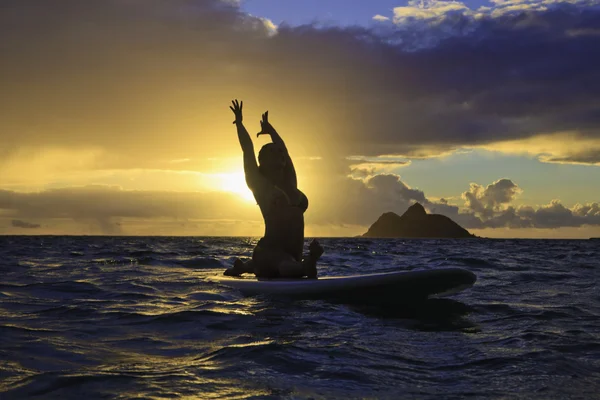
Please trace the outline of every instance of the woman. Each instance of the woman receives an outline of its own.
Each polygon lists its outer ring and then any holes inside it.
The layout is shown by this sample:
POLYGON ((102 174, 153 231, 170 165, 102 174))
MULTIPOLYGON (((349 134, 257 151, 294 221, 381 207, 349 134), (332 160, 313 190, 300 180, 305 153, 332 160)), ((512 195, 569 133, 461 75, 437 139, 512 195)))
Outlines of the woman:
POLYGON ((255 247, 251 260, 245 263, 239 259, 235 259, 234 266, 225 271, 225 275, 236 276, 246 272, 253 273, 258 277, 271 278, 299 278, 303 277, 316 278, 317 274, 316 264, 324 250, 315 239, 309 244, 309 256, 302 260, 302 254, 304 239, 304 221, 303 214, 308 206, 308 199, 297 187, 296 173, 285 144, 268 120, 268 111, 262 115, 261 130, 257 135, 267 134, 271 136, 272 143, 265 144, 259 152, 257 165, 252 141, 242 122, 243 118, 242 113, 243 102, 234 101, 230 107, 234 114, 240 144, 242 148, 246 183, 253 193, 260 209, 265 223, 265 233, 255 247))

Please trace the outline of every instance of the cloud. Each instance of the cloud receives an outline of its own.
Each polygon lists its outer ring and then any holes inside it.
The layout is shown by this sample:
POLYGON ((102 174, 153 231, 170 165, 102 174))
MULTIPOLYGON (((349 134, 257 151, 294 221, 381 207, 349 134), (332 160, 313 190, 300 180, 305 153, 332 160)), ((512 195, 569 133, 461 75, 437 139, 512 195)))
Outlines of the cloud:
POLYGON ((378 14, 372 17, 372 19, 376 21, 388 21, 391 19, 388 17, 386 17, 378 14))
MULTIPOLYGON (((0 189, 0 216, 16 228, 36 227, 45 233, 84 234, 177 234, 200 235, 261 235, 264 228, 259 209, 255 204, 243 201, 235 195, 222 192, 172 192, 153 190, 125 190, 115 186, 90 185, 90 186, 55 189, 27 193, 0 189), (39 221, 40 225, 24 222, 31 219, 39 221)), ((351 235, 360 233, 360 227, 370 226, 382 213, 391 211, 401 215, 412 203, 421 202, 429 212, 446 215, 467 229, 504 228, 522 228, 553 229, 567 227, 600 226, 600 203, 577 204, 569 209, 557 200, 538 207, 511 205, 522 189, 510 179, 501 179, 486 186, 474 184, 464 194, 464 207, 444 199, 433 199, 417 188, 411 187, 395 174, 381 174, 359 180, 339 175, 328 176, 321 184, 330 189, 325 191, 306 192, 309 198, 309 208, 305 216, 308 232, 346 232, 351 235)))
POLYGON ((388 211, 403 213, 412 204, 416 201, 425 202, 426 198, 422 191, 411 187, 401 180, 400 176, 393 174, 378 174, 358 179, 340 175, 325 177, 320 181, 313 182, 318 187, 328 187, 328 191, 316 191, 312 193, 307 192, 309 199, 309 210, 306 215, 306 224, 333 224, 370 225, 383 213, 388 211))
POLYGON ((572 211, 573 215, 580 217, 600 217, 600 205, 597 203, 585 204, 587 205, 576 204, 572 211))
POLYGON ((439 23, 453 15, 471 15, 473 14, 469 7, 459 1, 418 0, 410 0, 407 6, 399 7, 394 8, 394 23, 400 25, 408 24, 416 20, 439 23))
POLYGON ((412 189, 405 183, 401 181, 400 176, 389 174, 386 175, 380 174, 371 178, 366 182, 368 188, 376 194, 381 194, 383 198, 389 194, 394 194, 393 198, 409 201, 413 200, 420 202, 425 202, 425 193, 417 189, 412 189))
POLYGON ((594 203, 582 205, 577 205, 571 209, 567 208, 558 200, 553 200, 550 204, 542 206, 535 210, 529 207, 523 207, 516 210, 516 214, 519 218, 520 223, 517 227, 526 227, 531 226, 537 228, 549 228, 553 229, 561 227, 579 227, 585 225, 600 225, 600 215, 598 212, 582 213, 581 210, 598 210, 598 203, 594 203))
POLYGON ((465 226, 478 229, 485 228, 521 228, 554 229, 566 227, 600 226, 600 208, 599 203, 577 204, 571 208, 566 207, 558 200, 553 200, 548 204, 535 208, 531 206, 520 206, 516 207, 510 204, 523 190, 509 179, 501 179, 485 187, 472 183, 469 190, 463 193, 462 197, 465 201, 465 210, 463 215, 469 215, 477 218, 471 218, 470 221, 465 221, 465 226))
MULTIPOLYGON (((596 0, 523 0, 491 1, 493 6, 481 6, 477 9, 472 9, 463 2, 452 0, 409 0, 407 6, 394 7, 392 21, 397 29, 404 32, 412 31, 413 33, 402 38, 416 48, 433 46, 446 39, 453 37, 470 35, 484 25, 494 20, 510 20, 517 29, 534 26, 547 28, 547 21, 537 17, 549 11, 560 9, 566 6, 587 7, 594 7, 600 3, 596 0), (427 36, 419 35, 420 39, 416 40, 416 32, 427 36)), ((594 29, 585 28, 573 30, 577 32, 594 33, 594 29)))
MULTIPOLYGON (((254 235, 260 235, 263 228, 261 213, 255 204, 241 200, 238 196, 222 192, 173 192, 153 190, 124 190, 117 186, 97 185, 52 189, 26 193, 0 189, 0 214, 6 218, 19 219, 35 219, 53 224, 66 219, 81 225, 92 226, 94 231, 106 234, 126 233, 131 220, 142 221, 149 225, 156 224, 163 220, 179 221, 198 220, 213 221, 217 224, 224 220, 235 221, 257 221, 254 235)), ((313 195, 309 190, 309 212, 305 215, 310 225, 364 225, 372 223, 384 211, 404 212, 414 201, 426 201, 424 193, 407 185, 396 175, 377 175, 363 181, 337 175, 327 177, 327 185, 334 190, 320 191, 313 195)))
POLYGON ((541 134, 525 139, 521 139, 505 141, 501 141, 488 145, 477 146, 487 150, 492 150, 515 154, 524 154, 538 156, 541 161, 552 163, 591 164, 600 164, 600 141, 593 138, 583 137, 576 132, 559 132, 552 134, 541 134))
POLYGON ((273 35, 277 33, 277 25, 273 23, 270 19, 264 18, 262 18, 263 23, 267 29, 270 34, 273 35))
POLYGON ((98 231, 105 234, 117 234, 122 232, 121 220, 128 219, 144 220, 151 224, 154 220, 165 219, 185 221, 189 219, 209 219, 215 221, 222 219, 245 220, 260 219, 260 214, 253 204, 241 202, 235 195, 219 192, 188 192, 146 191, 123 190, 117 186, 95 185, 80 187, 71 187, 27 193, 5 190, 0 190, 0 210, 4 211, 3 215, 14 218, 34 218, 39 220, 68 219, 78 223, 92 226, 98 231))
POLYGON ((82 187, 71 187, 28 193, 0 190, 0 209, 11 210, 14 216, 22 216, 46 218, 57 218, 70 217, 74 218, 119 217, 154 218, 162 217, 177 218, 203 218, 210 217, 218 219, 226 215, 234 218, 243 215, 247 215, 244 209, 237 204, 238 200, 235 196, 220 192, 210 192, 206 193, 194 192, 141 191, 123 190, 119 187, 102 185, 90 185, 82 187), (223 211, 229 209, 234 211, 223 211))
POLYGON ((42 226, 38 224, 35 224, 20 220, 12 220, 10 224, 14 227, 28 229, 34 229, 39 228, 42 226))
POLYGON ((389 174, 401 167, 405 167, 411 164, 411 161, 385 159, 381 158, 375 158, 369 159, 361 157, 348 157, 347 159, 351 162, 349 166, 351 171, 350 176, 354 178, 363 178, 372 177, 381 174, 389 174))
POLYGON ((326 185, 334 189, 311 199, 311 209, 307 216, 307 223, 347 223, 359 225, 370 225, 384 212, 391 211, 401 215, 414 202, 420 202, 429 212, 446 215, 467 229, 494 229, 501 228, 522 229, 526 228, 545 229, 553 229, 569 227, 600 226, 600 207, 599 203, 577 204, 570 209, 556 199, 549 204, 536 207, 526 206, 516 206, 512 204, 524 190, 510 179, 504 178, 487 185, 472 183, 467 191, 463 192, 462 197, 464 204, 452 204, 446 199, 433 199, 417 188, 412 188, 396 174, 380 174, 360 179, 344 178, 326 185))
POLYGON ((81 165, 69 158, 64 160, 65 168, 152 168, 177 159, 204 159, 215 155, 230 156, 240 152, 227 105, 234 96, 245 99, 248 129, 257 129, 260 113, 269 108, 273 121, 297 156, 345 157, 358 154, 368 156, 390 154, 418 157, 438 156, 467 146, 493 146, 510 141, 526 141, 537 136, 573 132, 573 139, 562 152, 554 145, 542 160, 561 162, 597 163, 600 149, 600 78, 596 67, 600 62, 600 36, 595 33, 600 23, 600 11, 594 2, 542 2, 543 6, 516 11, 529 3, 497 3, 507 12, 468 11, 461 2, 410 3, 412 8, 396 11, 397 24, 387 20, 371 28, 353 27, 279 26, 275 33, 266 20, 244 14, 235 3, 212 0, 110 0, 93 2, 70 0, 4 0, 0 16, 1 56, 0 81, 4 95, 0 100, 0 140, 3 144, 0 174, 5 178, 15 178, 18 170, 4 171, 3 162, 27 164, 27 154, 53 148, 90 154, 90 159, 81 165), (594 151, 580 149, 580 143, 592 143, 594 151), (418 23, 419 31, 405 28, 418 23))
POLYGON ((514 200, 516 196, 523 191, 518 186, 509 179, 501 179, 485 187, 475 183, 471 183, 469 190, 463 193, 462 197, 465 201, 465 205, 467 209, 477 214, 484 216, 490 216, 495 212, 500 210, 514 200))

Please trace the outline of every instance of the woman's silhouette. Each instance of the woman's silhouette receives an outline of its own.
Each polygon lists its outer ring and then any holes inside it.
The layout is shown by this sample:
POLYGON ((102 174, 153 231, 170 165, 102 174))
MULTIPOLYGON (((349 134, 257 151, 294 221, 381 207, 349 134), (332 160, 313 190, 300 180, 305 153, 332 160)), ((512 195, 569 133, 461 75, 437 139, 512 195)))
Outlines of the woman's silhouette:
POLYGON ((244 126, 242 112, 243 103, 235 99, 230 107, 234 114, 240 144, 243 151, 243 159, 246 183, 254 195, 262 214, 265 224, 265 235, 258 242, 253 252, 252 259, 244 263, 239 259, 235 260, 234 266, 225 271, 225 275, 239 275, 245 272, 254 273, 258 277, 272 278, 276 277, 289 278, 299 278, 303 277, 316 278, 317 274, 316 264, 324 250, 315 239, 309 244, 309 256, 302 260, 302 253, 304 241, 304 213, 308 206, 308 199, 297 187, 296 172, 284 142, 268 120, 268 111, 262 115, 261 130, 257 135, 270 134, 272 142, 263 146, 259 152, 257 163, 251 138, 244 126))

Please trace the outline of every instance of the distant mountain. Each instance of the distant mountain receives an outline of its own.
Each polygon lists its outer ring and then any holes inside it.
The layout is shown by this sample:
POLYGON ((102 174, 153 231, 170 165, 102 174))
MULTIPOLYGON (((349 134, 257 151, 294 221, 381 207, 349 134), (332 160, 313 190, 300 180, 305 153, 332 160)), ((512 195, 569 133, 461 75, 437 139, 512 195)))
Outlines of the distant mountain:
POLYGON ((446 216, 435 214, 427 214, 423 206, 419 203, 414 203, 401 217, 392 212, 383 213, 379 218, 369 229, 362 237, 396 238, 472 238, 476 237, 446 216))

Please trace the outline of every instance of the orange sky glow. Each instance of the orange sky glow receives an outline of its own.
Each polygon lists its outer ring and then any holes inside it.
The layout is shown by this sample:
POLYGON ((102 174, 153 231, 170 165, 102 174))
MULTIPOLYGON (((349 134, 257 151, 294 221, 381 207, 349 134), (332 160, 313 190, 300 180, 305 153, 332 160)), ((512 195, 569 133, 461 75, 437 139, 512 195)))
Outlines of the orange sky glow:
MULTIPOLYGON (((68 7, 53 7, 42 1, 10 2, 0 17, 1 57, 0 82, 6 95, 0 99, 0 234, 59 234, 261 236, 264 228, 258 207, 244 181, 241 153, 229 105, 232 98, 244 99, 244 123, 253 138, 256 152, 270 140, 257 136, 261 114, 268 109, 271 121, 284 139, 296 166, 300 188, 307 194, 306 236, 359 236, 385 211, 404 212, 413 202, 421 202, 429 212, 445 214, 472 232, 483 237, 584 238, 600 235, 600 126, 595 115, 600 99, 581 82, 598 82, 597 74, 562 67, 580 89, 572 97, 564 94, 572 86, 545 77, 527 75, 532 61, 515 50, 514 61, 492 62, 490 54, 473 52, 466 60, 446 55, 470 46, 467 35, 445 50, 432 39, 425 52, 416 52, 380 35, 400 27, 387 20, 373 20, 373 28, 277 26, 264 17, 250 15, 233 3, 220 0, 155 2, 130 1, 80 2, 68 7), (469 65, 480 65, 476 76, 469 65)), ((580 40, 599 40, 585 32, 568 36, 555 46, 578 45, 580 40)), ((502 44, 509 54, 515 43, 502 44)))

